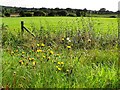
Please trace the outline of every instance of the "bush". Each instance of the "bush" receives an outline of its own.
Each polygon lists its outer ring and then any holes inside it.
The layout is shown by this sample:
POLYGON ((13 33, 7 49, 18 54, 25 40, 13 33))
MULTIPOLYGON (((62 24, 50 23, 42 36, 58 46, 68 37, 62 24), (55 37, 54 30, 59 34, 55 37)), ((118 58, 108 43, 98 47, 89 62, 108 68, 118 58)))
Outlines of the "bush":
POLYGON ((48 16, 56 16, 57 12, 55 11, 50 11, 52 12, 48 13, 48 16))
POLYGON ((21 17, 24 17, 25 15, 24 11, 20 11, 20 13, 19 13, 21 17))
POLYGON ((116 18, 116 16, 109 16, 109 18, 116 18))
POLYGON ((56 13, 60 16, 67 16, 68 12, 65 10, 63 10, 56 13))
POLYGON ((33 16, 32 12, 25 12, 25 16, 28 17, 29 17, 33 16))
POLYGON ((10 13, 6 12, 8 13, 5 13, 6 18, 7 17, 10 17, 10 13))

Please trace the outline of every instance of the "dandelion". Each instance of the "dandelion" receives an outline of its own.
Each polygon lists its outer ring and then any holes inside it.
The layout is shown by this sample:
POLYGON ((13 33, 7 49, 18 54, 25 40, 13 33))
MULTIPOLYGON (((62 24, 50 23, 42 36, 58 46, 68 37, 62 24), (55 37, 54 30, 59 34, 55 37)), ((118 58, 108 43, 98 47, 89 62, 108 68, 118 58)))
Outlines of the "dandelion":
POLYGON ((52 51, 50 51, 51 56, 53 54, 55 53, 52 51))
POLYGON ((43 55, 43 58, 47 57, 43 55))
POLYGON ((64 38, 62 38, 62 41, 64 41, 64 38))
POLYGON ((35 60, 34 62, 33 60, 33 66, 37 65, 36 64, 35 60))
POLYGON ((21 62, 22 65, 25 63, 21 62))
POLYGON ((62 62, 58 62, 59 66, 61 63, 62 62))
POLYGON ((55 67, 58 68, 58 66, 55 67))
POLYGON ((57 69, 60 71, 63 69, 59 68, 57 69))
POLYGON ((71 49, 71 46, 67 46, 68 49, 71 49))
POLYGON ((37 44, 38 48, 40 45, 41 44, 37 44))
POLYGON ((61 64, 64 64, 64 62, 61 62, 61 64))
POLYGON ((22 52, 22 54, 25 54, 25 52, 22 52))
POLYGON ((22 62, 25 62, 21 60, 19 61, 20 65, 21 65, 25 64, 22 62))
POLYGON ((43 47, 46 45, 43 43, 40 45, 43 47))
POLYGON ((60 56, 60 54, 56 54, 56 56, 60 56))
POLYGON ((69 72, 69 70, 65 70, 68 72, 69 72))
POLYGON ((28 58, 29 61, 33 60, 31 59, 33 58, 28 58))
POLYGON ((37 52, 38 54, 38 52, 42 52, 42 50, 38 49, 37 52))
POLYGON ((32 62, 34 59, 35 58, 31 58, 32 62))

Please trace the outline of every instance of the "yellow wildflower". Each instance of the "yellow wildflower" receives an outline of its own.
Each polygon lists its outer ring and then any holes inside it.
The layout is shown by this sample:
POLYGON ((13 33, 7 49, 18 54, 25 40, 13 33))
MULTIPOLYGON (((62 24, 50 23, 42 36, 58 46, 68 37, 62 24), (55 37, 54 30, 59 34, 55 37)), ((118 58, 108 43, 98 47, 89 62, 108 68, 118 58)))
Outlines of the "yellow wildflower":
POLYGON ((43 43, 40 45, 43 47, 46 45, 43 43))
POLYGON ((55 52, 51 51, 50 50, 50 54, 53 54, 55 52))
POLYGON ((38 49, 37 52, 42 52, 42 50, 38 49))
POLYGON ((31 58, 33 62, 34 59, 35 58, 31 58))
POLYGON ((62 62, 58 62, 59 66, 61 63, 62 62))
POLYGON ((64 62, 61 62, 61 64, 64 64, 64 62))
POLYGON ((28 58, 30 62, 32 59, 32 58, 28 58))
POLYGON ((22 65, 25 63, 21 62, 22 65))
POLYGON ((69 72, 69 70, 65 70, 68 72, 69 72))
POLYGON ((36 64, 36 62, 34 60, 33 63, 34 67, 36 64))
POLYGON ((72 48, 70 47, 72 46, 67 46, 68 49, 72 48))
POLYGON ((43 55, 43 58, 47 57, 43 55))
POLYGON ((13 50, 11 53, 12 54, 14 54, 13 50))
POLYGON ((41 45, 37 44, 38 47, 41 45))
POLYGON ((22 54, 25 54, 25 52, 22 52, 22 54))
POLYGON ((56 54, 56 56, 60 56, 60 54, 56 54))
POLYGON ((60 71, 63 69, 59 68, 57 69, 60 71))
POLYGON ((58 66, 55 67, 58 68, 58 66))
POLYGON ((24 64, 22 60, 19 61, 20 65, 24 64))
POLYGON ((64 41, 64 38, 62 38, 62 41, 64 41))

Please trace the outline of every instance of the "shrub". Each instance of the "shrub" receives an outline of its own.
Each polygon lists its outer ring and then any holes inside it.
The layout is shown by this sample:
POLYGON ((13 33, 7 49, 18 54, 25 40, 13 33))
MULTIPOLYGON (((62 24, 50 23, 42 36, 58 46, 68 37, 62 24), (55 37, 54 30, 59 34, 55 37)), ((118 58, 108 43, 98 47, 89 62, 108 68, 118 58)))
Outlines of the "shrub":
POLYGON ((116 16, 109 16, 109 18, 116 18, 116 16))
POLYGON ((19 13, 21 17, 24 17, 25 15, 24 11, 20 11, 20 13, 19 13))
POLYGON ((8 13, 5 13, 6 18, 7 17, 10 17, 10 13, 6 12, 8 13))
POLYGON ((25 16, 28 17, 29 17, 33 16, 32 12, 25 12, 25 16))

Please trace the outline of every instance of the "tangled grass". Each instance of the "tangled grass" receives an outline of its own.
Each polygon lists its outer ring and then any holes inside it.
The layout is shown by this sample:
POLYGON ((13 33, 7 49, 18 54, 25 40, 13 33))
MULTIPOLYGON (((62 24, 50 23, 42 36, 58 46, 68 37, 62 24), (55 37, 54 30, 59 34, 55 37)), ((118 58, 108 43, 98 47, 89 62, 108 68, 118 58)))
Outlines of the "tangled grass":
MULTIPOLYGON (((117 36, 117 32, 116 34, 110 33, 114 31, 111 31, 107 33, 106 33, 95 31, 95 28, 99 29, 97 28, 93 22, 93 21, 88 18, 89 22, 85 20, 81 19, 80 23, 82 23, 82 28, 73 27, 62 28, 65 26, 60 26, 62 30, 51 30, 50 24, 48 23, 47 22, 48 27, 46 31, 42 25, 39 30, 36 30, 34 25, 31 27, 36 36, 35 38, 33 37, 29 34, 25 32, 23 37, 22 38, 19 31, 16 35, 16 33, 9 32, 7 28, 7 26, 4 26, 2 33, 3 54, 2 71, 2 85, 5 89, 6 87, 13 88, 119 88, 120 85, 119 80, 118 73, 119 75, 118 67, 117 36)), ((78 21, 73 21, 75 22, 79 25, 78 21)), ((67 21, 66 26, 68 22, 67 21)))

